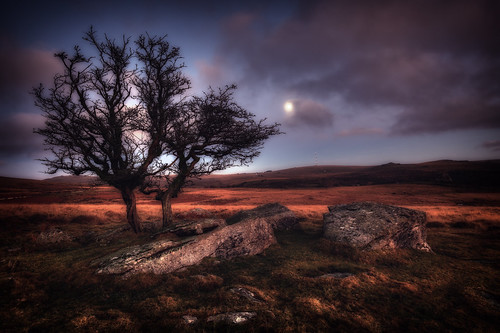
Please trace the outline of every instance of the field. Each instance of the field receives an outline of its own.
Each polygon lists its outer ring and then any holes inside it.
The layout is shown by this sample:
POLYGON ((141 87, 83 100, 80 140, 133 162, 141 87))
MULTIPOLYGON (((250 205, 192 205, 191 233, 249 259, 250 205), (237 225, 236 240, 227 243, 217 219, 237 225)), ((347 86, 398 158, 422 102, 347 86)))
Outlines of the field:
MULTIPOLYGON (((440 185, 426 183, 297 188, 218 187, 211 183, 188 188, 174 201, 173 210, 179 220, 188 216, 193 208, 203 208, 225 219, 238 211, 271 202, 280 202, 301 217, 301 230, 277 233, 278 242, 260 255, 225 261, 211 259, 183 271, 165 275, 142 274, 126 280, 118 277, 97 275, 92 261, 122 247, 151 241, 150 233, 137 235, 122 228, 126 223, 124 216, 125 209, 118 194, 111 187, 71 183, 2 179, 0 195, 0 252, 0 332, 75 332, 236 331, 303 332, 357 331, 376 332, 436 332, 441 331, 496 332, 500 326, 500 192, 493 188, 440 185), (412 250, 377 251, 365 252, 341 246, 321 238, 322 216, 328 206, 355 201, 373 201, 426 211, 428 218, 428 242, 435 253, 422 253, 412 250), (235 311, 252 311, 258 314, 246 323, 234 326, 207 322, 208 316, 235 311), (41 242, 40 235, 49 230, 58 230, 72 237, 57 243, 41 242), (236 287, 242 287, 253 292, 259 301, 255 303, 231 291, 236 287), (351 273, 347 278, 319 278, 326 273, 351 273), (182 320, 185 315, 198 317, 197 323, 189 325, 182 320)), ((153 224, 159 221, 160 205, 150 197, 140 195, 138 209, 145 223, 153 224)))

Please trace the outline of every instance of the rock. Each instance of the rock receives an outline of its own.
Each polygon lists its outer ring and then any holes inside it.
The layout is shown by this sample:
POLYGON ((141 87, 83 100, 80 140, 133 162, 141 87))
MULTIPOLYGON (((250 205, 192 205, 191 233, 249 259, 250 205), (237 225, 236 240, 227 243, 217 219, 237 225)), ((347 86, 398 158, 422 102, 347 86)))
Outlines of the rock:
POLYGON ((22 248, 20 247, 17 247, 13 248, 7 249, 7 252, 12 253, 17 252, 22 250, 22 248))
POLYGON ((245 288, 239 287, 234 287, 236 288, 231 288, 230 291, 254 303, 262 303, 262 301, 256 298, 254 293, 249 290, 245 288))
POLYGON ((95 241, 99 243, 101 246, 105 246, 109 244, 112 240, 119 236, 124 232, 131 230, 131 226, 129 225, 124 225, 119 227, 105 232, 105 233, 95 236, 95 241))
POLYGON ((220 314, 213 316, 211 316, 207 318, 207 322, 212 322, 216 324, 219 323, 224 322, 228 324, 241 324, 246 322, 257 315, 255 312, 229 312, 231 313, 226 313, 220 314))
POLYGON ((426 241, 426 231, 425 226, 426 218, 426 214, 420 211, 399 207, 375 203, 363 202, 350 204, 333 206, 328 207, 329 213, 324 214, 323 234, 325 238, 355 247, 365 249, 406 248, 412 248, 428 252, 432 250, 426 241))
POLYGON ((288 230, 296 228, 298 225, 299 220, 293 212, 286 207, 278 203, 272 203, 268 204, 262 205, 253 209, 241 211, 230 217, 225 221, 229 224, 237 223, 245 220, 258 219, 262 219, 271 225, 274 230, 288 230))
POLYGON ((205 237, 204 242, 208 244, 216 244, 214 256, 221 259, 230 259, 236 257, 247 255, 255 255, 260 253, 271 245, 277 242, 276 241, 272 227, 263 221, 259 220, 249 220, 241 223, 225 227, 215 231, 205 237))
POLYGON ((123 274, 133 270, 141 263, 150 259, 156 255, 164 253, 172 249, 175 249, 193 240, 186 240, 182 242, 177 242, 169 240, 160 240, 140 246, 138 245, 125 248, 115 252, 103 258, 91 262, 91 265, 100 265, 96 273, 103 274, 103 273, 110 274, 123 274))
POLYGON ((199 235, 213 230, 219 227, 227 226, 225 220, 217 218, 204 218, 204 219, 192 221, 188 221, 181 223, 179 223, 162 231, 162 233, 167 232, 171 232, 181 237, 199 235))
POLYGON ((346 272, 339 272, 335 273, 331 273, 322 275, 317 277, 318 278, 322 279, 323 278, 328 278, 343 279, 354 275, 354 274, 346 272))
POLYGON ((73 241, 74 238, 66 232, 61 230, 57 228, 52 228, 48 230, 41 232, 36 239, 37 243, 42 244, 49 244, 62 243, 69 242, 73 241))
POLYGON ((183 318, 185 324, 190 325, 195 324, 198 320, 198 318, 194 316, 186 315, 185 315, 181 318, 183 318))
POLYGON ((205 234, 178 242, 163 240, 153 242, 140 246, 134 246, 123 249, 102 259, 97 263, 99 267, 95 273, 102 274, 117 274, 128 276, 132 274, 152 272, 156 274, 169 273, 201 262, 203 258, 212 257, 223 259, 229 259, 240 256, 259 254, 268 247, 276 242, 271 226, 262 220, 248 220, 237 224, 224 227, 205 234))

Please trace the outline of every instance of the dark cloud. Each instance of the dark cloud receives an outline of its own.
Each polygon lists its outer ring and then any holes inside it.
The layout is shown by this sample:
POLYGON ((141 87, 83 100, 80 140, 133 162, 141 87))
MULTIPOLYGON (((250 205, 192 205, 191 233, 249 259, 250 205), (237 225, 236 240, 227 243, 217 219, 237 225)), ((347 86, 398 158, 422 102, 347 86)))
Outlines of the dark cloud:
POLYGON ((33 158, 40 152, 43 151, 43 140, 41 136, 33 133, 33 128, 38 128, 43 126, 43 117, 36 114, 20 113, 2 117, 4 118, 0 125, 0 158, 10 158, 23 155, 24 156, 29 156, 33 158))
POLYGON ((195 65, 203 81, 202 84, 209 86, 222 86, 228 83, 228 75, 226 72, 226 67, 224 63, 224 59, 217 57, 210 62, 203 60, 198 60, 195 65))
POLYGON ((26 156, 30 158, 35 158, 43 151, 42 138, 33 133, 33 129, 43 126, 43 119, 34 105, 34 100, 30 93, 31 89, 41 83, 49 83, 54 74, 61 70, 52 52, 34 49, 23 49, 3 38, 0 45, 0 62, 1 66, 0 75, 0 157, 7 160, 21 156, 26 156))
POLYGON ((33 100, 29 93, 31 89, 41 83, 49 83, 54 74, 61 71, 61 67, 53 53, 45 50, 33 49, 26 49, 19 47, 7 39, 3 38, 0 42, 0 115, 16 112, 28 112, 34 110, 33 100))
POLYGON ((371 135, 369 136, 378 135, 384 135, 385 133, 384 129, 378 128, 371 128, 357 127, 359 128, 354 128, 346 130, 342 130, 341 132, 337 134, 337 136, 342 137, 354 136, 371 135))
POLYGON ((225 39, 219 55, 225 57, 228 63, 237 62, 243 66, 245 73, 243 80, 250 83, 267 82, 309 99, 318 100, 340 97, 360 112, 376 107, 382 111, 384 106, 402 110, 394 119, 393 133, 402 134, 445 131, 455 129, 500 127, 500 45, 496 34, 500 28, 496 15, 500 9, 499 3, 494 1, 389 1, 320 1, 304 2, 295 15, 277 25, 267 25, 264 18, 254 13, 240 13, 227 20, 224 27, 225 39))
POLYGON ((452 129, 487 128, 496 128, 500 127, 500 107, 497 105, 488 105, 488 102, 480 99, 468 98, 465 98, 454 101, 443 101, 434 105, 430 105, 409 107, 408 110, 397 117, 396 122, 392 127, 393 134, 409 134, 429 132, 440 132, 452 129))
POLYGON ((285 120, 285 124, 291 127, 295 127, 306 126, 316 128, 332 127, 333 123, 333 114, 323 105, 313 101, 309 100, 295 100, 290 102, 294 103, 293 104, 293 109, 287 114, 287 118, 285 120))
POLYGON ((491 140, 493 141, 489 141, 483 142, 482 147, 485 148, 490 149, 494 151, 500 151, 500 140, 491 140))

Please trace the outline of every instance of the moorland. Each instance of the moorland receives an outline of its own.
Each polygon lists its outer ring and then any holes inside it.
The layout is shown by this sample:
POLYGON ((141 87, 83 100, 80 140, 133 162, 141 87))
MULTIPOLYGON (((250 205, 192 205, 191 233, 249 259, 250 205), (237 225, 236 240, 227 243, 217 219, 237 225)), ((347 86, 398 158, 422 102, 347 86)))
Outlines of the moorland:
MULTIPOLYGON (((368 167, 334 166, 316 166, 247 174, 209 176, 194 181, 172 202, 177 221, 192 218, 193 209, 203 209, 218 217, 227 218, 240 210, 278 201, 301 217, 300 230, 285 231, 275 234, 278 242, 259 255, 223 261, 212 258, 182 271, 162 275, 140 274, 126 279, 116 276, 96 275, 94 261, 121 248, 151 241, 151 233, 135 234, 126 228, 125 208, 118 192, 90 177, 59 177, 46 180, 0 178, 0 332, 62 331, 71 332, 239 331, 301 332, 356 331, 376 332, 399 331, 417 332, 459 331, 495 332, 500 326, 500 161, 438 161, 420 164, 389 164, 368 167), (427 213, 427 240, 434 253, 426 253, 409 249, 362 251, 337 244, 322 238, 322 216, 329 206, 358 201, 371 201, 421 210, 427 213), (235 311, 251 311, 258 315, 241 325, 207 322, 210 316, 235 311), (70 236, 58 242, 42 242, 39 236, 50 230, 56 230, 70 236), (259 301, 254 302, 231 291, 238 287, 251 291, 259 301), (320 278, 323 274, 348 273, 345 278, 320 278), (183 319, 187 315, 198 318, 197 322, 188 325, 183 319)), ((139 195, 138 212, 145 223, 154 224, 160 220, 161 206, 152 196, 139 195)))

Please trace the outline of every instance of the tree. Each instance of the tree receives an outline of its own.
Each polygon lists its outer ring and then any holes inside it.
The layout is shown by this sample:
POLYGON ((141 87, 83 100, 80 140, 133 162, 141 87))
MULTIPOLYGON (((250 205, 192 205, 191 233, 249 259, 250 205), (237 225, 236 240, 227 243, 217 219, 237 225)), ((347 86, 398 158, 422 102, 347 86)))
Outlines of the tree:
POLYGON ((126 205, 127 220, 135 232, 141 232, 141 224, 137 214, 135 190, 144 183, 145 178, 163 172, 169 165, 162 162, 161 156, 166 150, 164 138, 172 132, 172 117, 182 101, 184 93, 190 86, 190 81, 181 73, 182 65, 179 49, 171 46, 164 37, 141 35, 132 46, 128 37, 117 42, 105 35, 104 41, 99 41, 92 27, 83 37, 93 51, 93 56, 85 56, 79 46, 75 46, 73 56, 61 51, 55 55, 64 67, 64 72, 55 75, 53 85, 48 91, 41 85, 33 90, 36 105, 43 111, 46 119, 44 128, 34 130, 45 137, 45 144, 53 155, 41 160, 52 174, 59 170, 76 175, 91 173, 97 175, 100 179, 119 190, 126 205))
POLYGON ((278 124, 265 125, 266 118, 255 122, 255 116, 234 102, 233 95, 236 86, 232 85, 215 91, 211 89, 201 97, 194 97, 184 103, 174 110, 173 121, 169 123, 169 127, 165 132, 164 143, 172 161, 165 177, 161 181, 157 177, 144 185, 142 189, 143 193, 157 193, 156 198, 162 202, 162 219, 163 227, 168 226, 172 221, 171 199, 176 197, 186 183, 188 178, 204 175, 236 165, 245 165, 251 162, 258 155, 264 143, 269 137, 280 133, 278 124))

